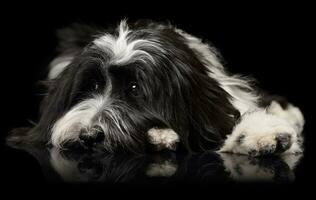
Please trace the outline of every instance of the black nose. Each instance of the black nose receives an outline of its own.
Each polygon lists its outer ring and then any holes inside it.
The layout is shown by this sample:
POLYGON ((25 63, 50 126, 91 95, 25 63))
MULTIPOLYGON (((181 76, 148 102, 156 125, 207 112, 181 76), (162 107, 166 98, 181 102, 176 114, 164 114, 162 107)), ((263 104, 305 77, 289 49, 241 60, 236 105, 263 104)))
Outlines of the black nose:
POLYGON ((100 143, 104 140, 104 133, 101 127, 97 126, 93 126, 89 131, 81 131, 80 135, 79 133, 79 138, 84 145, 88 147, 90 147, 96 145, 100 143))

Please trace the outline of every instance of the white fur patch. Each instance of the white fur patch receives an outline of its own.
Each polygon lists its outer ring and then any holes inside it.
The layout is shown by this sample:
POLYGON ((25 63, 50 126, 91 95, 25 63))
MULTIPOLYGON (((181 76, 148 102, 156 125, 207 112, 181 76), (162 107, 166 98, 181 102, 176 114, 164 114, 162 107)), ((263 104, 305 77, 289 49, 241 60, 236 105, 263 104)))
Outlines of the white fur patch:
POLYGON ((151 55, 144 50, 146 48, 160 48, 158 44, 152 41, 144 40, 145 39, 130 40, 129 35, 130 31, 126 21, 122 20, 118 28, 118 33, 120 34, 116 37, 112 35, 107 34, 95 40, 94 43, 95 45, 110 55, 110 64, 127 64, 136 60, 145 62, 149 60, 149 61, 154 62, 154 60, 151 55))
POLYGON ((305 122, 303 115, 300 110, 300 109, 290 104, 286 109, 283 109, 280 105, 280 104, 275 101, 272 101, 270 105, 267 109, 267 112, 277 116, 283 119, 284 119, 292 125, 292 127, 294 127, 298 133, 301 133, 303 129, 305 122))
POLYGON ((153 128, 148 131, 149 141, 152 144, 157 146, 158 150, 165 149, 165 148, 169 149, 174 150, 176 143, 180 141, 178 134, 176 133, 171 129, 161 129, 153 128))
POLYGON ((280 134, 290 134, 291 138, 292 147, 283 153, 296 153, 301 152, 298 144, 298 134, 296 130, 292 127, 290 123, 283 119, 275 115, 270 114, 265 110, 261 109, 244 115, 241 120, 240 123, 235 126, 232 134, 227 137, 223 146, 219 151, 222 152, 228 152, 244 154, 248 154, 252 150, 259 151, 263 148, 269 145, 270 146, 276 145, 276 137, 280 134), (240 137, 243 140, 240 144, 238 141, 240 137))
POLYGON ((71 56, 65 56, 61 57, 58 57, 53 60, 50 64, 50 70, 48 74, 48 79, 50 80, 56 78, 59 74, 63 72, 68 65, 70 64, 73 59, 73 57, 71 56))

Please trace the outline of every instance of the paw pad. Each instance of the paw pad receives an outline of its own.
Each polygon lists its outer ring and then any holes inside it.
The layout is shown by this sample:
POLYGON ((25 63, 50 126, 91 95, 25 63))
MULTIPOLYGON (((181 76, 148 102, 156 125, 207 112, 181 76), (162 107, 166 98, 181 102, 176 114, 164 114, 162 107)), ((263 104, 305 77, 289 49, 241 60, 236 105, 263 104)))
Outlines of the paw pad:
POLYGON ((275 152, 277 153, 281 153, 285 151, 291 147, 292 143, 291 139, 291 135, 284 133, 285 134, 281 134, 277 135, 275 139, 276 139, 277 143, 275 152))
POLYGON ((266 143, 267 144, 257 146, 258 149, 251 149, 248 151, 248 155, 252 157, 259 156, 275 154, 283 153, 284 152, 290 148, 292 144, 291 137, 291 135, 289 134, 283 133, 285 134, 278 134, 273 140, 269 142, 265 141, 266 143))
POLYGON ((254 149, 252 149, 248 151, 248 154, 250 157, 254 157, 258 155, 258 151, 254 149))
POLYGON ((274 144, 272 145, 268 145, 261 148, 259 152, 261 156, 262 155, 266 155, 274 153, 276 149, 276 145, 274 144))

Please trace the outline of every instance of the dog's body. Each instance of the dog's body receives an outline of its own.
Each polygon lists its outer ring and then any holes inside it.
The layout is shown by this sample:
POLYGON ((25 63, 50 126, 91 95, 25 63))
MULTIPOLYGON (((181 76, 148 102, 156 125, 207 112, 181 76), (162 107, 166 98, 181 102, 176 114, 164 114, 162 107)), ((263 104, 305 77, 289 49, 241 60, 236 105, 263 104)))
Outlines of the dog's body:
MULTIPOLYGON (((110 152, 126 151, 131 152, 144 152, 153 147, 157 150, 181 148, 192 151, 218 150, 222 152, 229 152, 254 155, 260 155, 280 153, 297 153, 302 152, 301 142, 304 119, 299 109, 293 106, 259 93, 251 84, 249 80, 238 75, 231 75, 225 70, 215 49, 211 46, 173 26, 157 23, 135 23, 130 27, 123 20, 116 29, 97 32, 94 28, 77 26, 61 31, 60 54, 51 64, 48 79, 48 92, 42 104, 40 122, 25 136, 28 141, 40 141, 51 144, 59 148, 68 148, 76 146, 87 148, 100 148, 110 152)), ((11 139, 16 139, 22 136, 12 136, 11 139)))

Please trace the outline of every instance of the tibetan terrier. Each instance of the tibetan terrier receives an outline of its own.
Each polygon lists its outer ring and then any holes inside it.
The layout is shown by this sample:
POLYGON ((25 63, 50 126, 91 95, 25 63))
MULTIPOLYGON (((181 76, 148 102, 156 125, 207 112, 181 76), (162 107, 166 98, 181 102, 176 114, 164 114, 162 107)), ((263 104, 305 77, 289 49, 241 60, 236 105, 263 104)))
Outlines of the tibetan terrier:
POLYGON ((303 116, 298 108, 286 102, 284 98, 268 95, 252 85, 251 81, 243 76, 230 74, 223 66, 220 55, 212 45, 169 24, 141 21, 129 25, 123 19, 117 27, 102 30, 76 24, 59 32, 59 55, 51 62, 46 83, 48 92, 42 102, 40 121, 26 133, 9 135, 8 141, 22 140, 29 143, 41 142, 62 149, 100 149, 110 153, 115 152, 128 152, 143 153, 148 151, 171 150, 183 150, 192 152, 213 150, 221 152, 228 152, 255 156, 271 154, 297 153, 302 152, 302 133, 304 122, 303 116))

